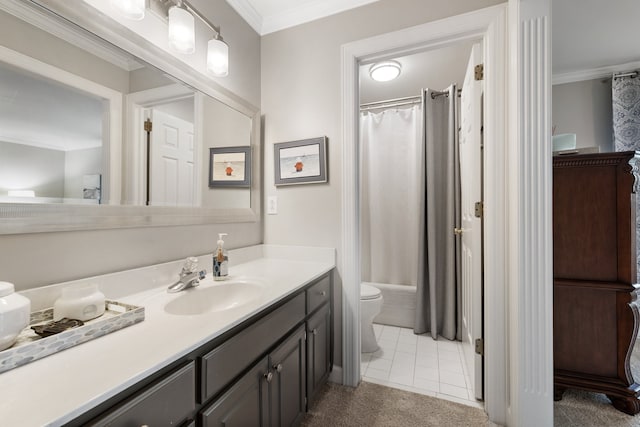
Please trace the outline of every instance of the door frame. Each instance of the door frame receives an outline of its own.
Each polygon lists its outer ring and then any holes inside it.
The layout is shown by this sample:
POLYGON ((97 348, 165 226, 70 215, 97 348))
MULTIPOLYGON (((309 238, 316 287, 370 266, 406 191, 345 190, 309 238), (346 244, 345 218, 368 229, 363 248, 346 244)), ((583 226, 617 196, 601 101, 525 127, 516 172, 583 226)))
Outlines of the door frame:
POLYGON ((485 202, 485 235, 493 237, 485 242, 484 253, 493 255, 484 259, 485 283, 492 283, 485 291, 485 409, 492 421, 506 425, 509 398, 507 383, 506 303, 507 215, 506 146, 507 88, 507 3, 350 43, 342 46, 342 241, 343 308, 342 312, 343 338, 343 384, 357 387, 360 380, 360 294, 359 163, 359 114, 358 72, 360 63, 443 46, 466 40, 483 40, 486 82, 485 87, 485 140, 493 142, 485 146, 484 169, 486 173, 484 186, 485 202))
MULTIPOLYGON (((169 103, 190 97, 194 98, 194 152, 201 156, 203 143, 202 128, 203 124, 202 117, 202 95, 178 83, 128 94, 125 98, 125 104, 126 126, 124 130, 128 143, 124 148, 124 154, 123 204, 132 205, 144 205, 146 190, 146 133, 144 129, 144 123, 147 117, 147 111, 157 105, 169 103)), ((194 165, 194 172, 196 176, 196 188, 202 188, 202 162, 200 158, 194 165)), ((194 206, 200 206, 202 196, 199 191, 194 196, 194 206)))

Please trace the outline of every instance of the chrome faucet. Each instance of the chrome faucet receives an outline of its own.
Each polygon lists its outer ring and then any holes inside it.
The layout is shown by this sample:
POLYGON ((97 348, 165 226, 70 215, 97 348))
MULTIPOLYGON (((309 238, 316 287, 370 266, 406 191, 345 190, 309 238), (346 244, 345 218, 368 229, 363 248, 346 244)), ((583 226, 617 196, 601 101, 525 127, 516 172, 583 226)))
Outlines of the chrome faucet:
POLYGON ((206 274, 206 270, 197 271, 198 260, 194 257, 188 257, 185 261, 179 276, 179 280, 169 286, 167 291, 170 293, 175 293, 199 285, 199 280, 204 279, 206 274))

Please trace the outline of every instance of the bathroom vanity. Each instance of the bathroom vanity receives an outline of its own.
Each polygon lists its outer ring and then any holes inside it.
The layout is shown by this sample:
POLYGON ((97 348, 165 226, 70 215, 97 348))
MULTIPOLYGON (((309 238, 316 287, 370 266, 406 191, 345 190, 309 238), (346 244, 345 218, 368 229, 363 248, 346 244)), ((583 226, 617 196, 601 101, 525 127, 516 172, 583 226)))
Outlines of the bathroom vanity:
MULTIPOLYGON (((7 425, 154 425, 190 426, 239 425, 290 425, 298 423, 312 403, 317 391, 327 379, 332 368, 332 290, 331 271, 336 263, 333 249, 261 246, 230 252, 231 267, 228 288, 249 283, 250 298, 239 297, 237 306, 209 309, 203 304, 198 313, 167 312, 181 297, 190 302, 217 294, 210 291, 226 282, 215 282, 208 277, 198 287, 174 294, 167 294, 165 282, 158 288, 159 280, 150 280, 156 287, 125 296, 123 285, 107 286, 128 276, 104 278, 101 290, 109 297, 117 296, 122 301, 144 306, 147 313, 144 322, 1 374, 0 393, 4 396, 0 408, 0 416, 7 425)), ((128 281, 152 275, 154 267, 132 271, 128 281)), ((52 294, 56 290, 46 289, 39 293, 52 294)), ((99 277, 91 280, 101 283, 99 277)))

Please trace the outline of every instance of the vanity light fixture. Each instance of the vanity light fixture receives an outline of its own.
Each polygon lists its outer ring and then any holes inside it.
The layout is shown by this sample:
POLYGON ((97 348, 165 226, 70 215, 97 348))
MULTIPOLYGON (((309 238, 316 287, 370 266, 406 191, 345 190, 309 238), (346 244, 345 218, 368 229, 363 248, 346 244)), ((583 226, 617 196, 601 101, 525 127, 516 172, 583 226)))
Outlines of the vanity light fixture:
POLYGON ((183 54, 191 54, 195 52, 195 16, 214 32, 215 36, 208 41, 206 66, 207 70, 216 76, 223 77, 228 75, 229 65, 229 46, 224 42, 220 31, 220 27, 213 24, 199 12, 188 2, 184 0, 111 0, 112 7, 128 18, 139 20, 144 18, 145 6, 147 1, 153 2, 152 8, 166 11, 168 19, 168 36, 172 47, 183 54), (137 10, 138 14, 124 12, 129 10, 137 10))
POLYGON ((369 70, 371 78, 376 81, 383 82, 392 80, 396 78, 400 75, 401 69, 401 64, 396 61, 390 60, 373 64, 369 70))
POLYGON ((146 0, 110 0, 111 7, 116 10, 122 15, 127 18, 133 20, 141 20, 145 17, 146 4, 146 0))

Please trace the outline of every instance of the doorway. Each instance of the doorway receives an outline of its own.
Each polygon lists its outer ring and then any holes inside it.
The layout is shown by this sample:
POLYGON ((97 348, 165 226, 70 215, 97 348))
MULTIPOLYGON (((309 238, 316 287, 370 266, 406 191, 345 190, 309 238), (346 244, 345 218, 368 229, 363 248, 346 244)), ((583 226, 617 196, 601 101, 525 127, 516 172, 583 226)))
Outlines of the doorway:
POLYGON ((361 369, 363 380, 479 406, 483 396, 483 357, 474 351, 482 339, 482 225, 477 205, 481 203, 481 127, 482 81, 475 70, 482 61, 482 47, 478 40, 470 40, 389 59, 402 70, 394 80, 381 82, 374 79, 373 74, 381 62, 362 62, 359 75, 360 101, 360 184, 361 278, 364 284, 380 289, 382 298, 381 311, 373 320, 380 350, 362 354, 361 369))
MULTIPOLYGON (((463 15, 344 45, 342 50, 343 58, 343 214, 342 269, 343 287, 343 382, 348 385, 356 386, 360 380, 360 286, 361 280, 359 268, 360 257, 359 248, 360 235, 359 224, 359 163, 358 101, 357 69, 361 62, 387 59, 395 55, 429 49, 465 40, 482 39, 487 60, 486 65, 494 70, 504 70, 506 66, 506 54, 504 50, 506 10, 506 5, 499 5, 463 15)), ((490 89, 485 93, 486 117, 485 136, 495 142, 490 149, 485 150, 484 170, 505 170, 502 160, 505 141, 503 132, 496 125, 505 123, 499 119, 500 113, 505 111, 506 99, 506 88, 500 72, 488 74, 486 84, 490 89)), ((505 341, 500 339, 490 342, 491 356, 485 360, 486 379, 485 392, 485 409, 493 420, 506 418, 506 391, 503 385, 506 381, 506 352, 505 341)), ((485 293, 485 330, 504 337, 505 297, 504 280, 492 282, 491 297, 485 293)), ((491 190, 486 195, 491 197, 495 214, 485 217, 485 224, 498 229, 503 222, 504 200, 501 195, 506 184, 496 180, 497 174, 490 174, 483 187, 491 190)), ((486 242, 484 252, 493 254, 496 258, 485 264, 485 275, 493 277, 502 275, 501 260, 505 252, 502 241, 486 242)))

